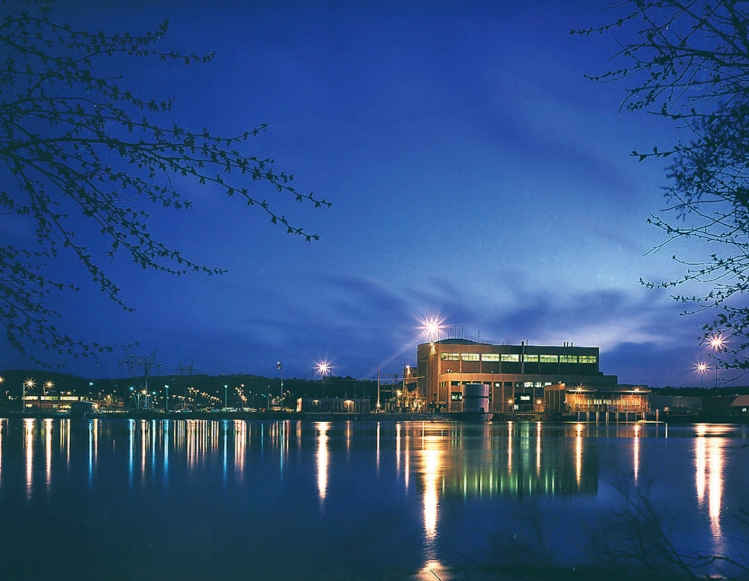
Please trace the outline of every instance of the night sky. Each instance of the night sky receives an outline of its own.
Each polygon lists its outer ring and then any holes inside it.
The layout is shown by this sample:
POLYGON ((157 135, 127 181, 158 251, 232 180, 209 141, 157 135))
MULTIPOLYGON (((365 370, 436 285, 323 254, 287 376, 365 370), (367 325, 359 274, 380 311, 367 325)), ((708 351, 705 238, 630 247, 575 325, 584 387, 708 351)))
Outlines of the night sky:
MULTIPOLYGON (((570 29, 608 21, 607 2, 545 0, 522 2, 231 2, 108 2, 54 2, 52 17, 93 29, 142 33, 169 17, 169 32, 158 49, 216 54, 211 64, 186 66, 146 59, 102 62, 143 98, 176 98, 172 113, 154 120, 229 135, 267 123, 269 129, 247 144, 247 153, 275 158, 278 168, 295 174, 296 187, 333 201, 330 210, 280 200, 280 207, 292 222, 320 235, 321 241, 308 243, 270 224, 266 215, 203 185, 185 181, 181 189, 195 204, 186 212, 153 209, 152 232, 192 259, 229 270, 225 275, 171 277, 139 269, 123 253, 108 267, 134 313, 126 313, 99 293, 73 259, 54 267, 84 289, 55 298, 64 315, 61 327, 83 339, 117 345, 139 342, 133 351, 144 356, 157 349, 157 360, 172 371, 181 363, 210 374, 244 372, 275 377, 277 360, 284 362, 284 376, 309 377, 318 360, 329 360, 334 375, 373 377, 379 362, 390 375, 415 359, 422 319, 438 316, 449 335, 496 343, 600 346, 602 372, 618 375, 621 382, 666 385, 701 385, 694 365, 708 356, 698 337, 706 315, 681 317, 682 308, 665 293, 646 289, 639 280, 663 281, 683 274, 671 255, 691 259, 706 253, 697 245, 674 244, 654 253, 648 251, 665 239, 646 219, 664 208, 665 164, 655 161, 639 162, 629 153, 673 144, 680 136, 676 128, 651 115, 618 112, 626 85, 593 83, 583 77, 616 67, 614 37, 571 37, 570 29)), ((64 361, 66 371, 94 378, 125 374, 118 366, 123 348, 95 360, 64 361)), ((29 366, 20 355, 3 348, 1 368, 29 366)), ((33 237, 33 226, 16 226, 1 238, 33 237)), ((269 188, 262 196, 275 203, 277 195, 269 188)))

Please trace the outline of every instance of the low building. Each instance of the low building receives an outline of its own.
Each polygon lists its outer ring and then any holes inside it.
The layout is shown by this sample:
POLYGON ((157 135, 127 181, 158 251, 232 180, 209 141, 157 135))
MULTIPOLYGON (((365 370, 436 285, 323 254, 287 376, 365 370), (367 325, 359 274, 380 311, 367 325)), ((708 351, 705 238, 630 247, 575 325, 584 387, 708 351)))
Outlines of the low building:
POLYGON ((702 407, 703 397, 676 396, 672 396, 651 394, 649 399, 651 412, 658 412, 660 416, 699 416, 702 412, 702 407))
POLYGON ((91 397, 85 396, 60 394, 30 395, 27 394, 23 396, 24 404, 24 409, 30 411, 53 412, 68 412, 73 404, 86 401, 90 401, 91 397))
POLYGON ((371 401, 367 398, 298 398, 296 412, 315 412, 338 413, 370 413, 371 409, 371 401))

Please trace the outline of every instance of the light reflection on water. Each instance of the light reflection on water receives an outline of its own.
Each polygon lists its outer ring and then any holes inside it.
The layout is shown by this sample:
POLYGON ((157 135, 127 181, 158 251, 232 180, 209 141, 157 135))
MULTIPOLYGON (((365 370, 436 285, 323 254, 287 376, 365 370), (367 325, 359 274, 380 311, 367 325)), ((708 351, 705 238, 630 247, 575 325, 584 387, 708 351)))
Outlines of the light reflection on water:
MULTIPOLYGON (((741 506, 725 506, 729 498, 737 498, 748 473, 744 450, 732 440, 746 437, 746 428, 706 425, 673 428, 639 424, 603 426, 581 423, 561 425, 518 422, 478 425, 437 422, 320 422, 217 420, 0 420, 0 518, 14 501, 14 492, 20 484, 29 508, 73 502, 80 483, 90 492, 85 500, 97 512, 101 491, 113 486, 134 512, 148 511, 151 496, 169 504, 169 493, 180 492, 182 505, 193 511, 198 498, 219 508, 231 499, 240 504, 230 505, 244 520, 268 531, 286 521, 294 530, 256 539, 255 566, 269 566, 268 548, 282 538, 313 551, 323 550, 307 537, 319 535, 324 546, 344 542, 339 531, 344 528, 353 539, 360 533, 349 526, 351 522, 379 528, 403 520, 394 531, 416 526, 421 533, 401 541, 403 554, 393 556, 406 562, 418 553, 418 562, 410 563, 417 578, 441 574, 455 544, 471 541, 476 548, 481 544, 473 518, 482 522, 482 530, 506 528, 515 507, 541 499, 555 503, 572 525, 581 517, 605 519, 608 499, 599 492, 626 477, 635 489, 664 479, 667 491, 664 509, 689 514, 696 538, 714 540, 706 550, 726 549, 726 516, 741 506), (306 508, 313 497, 317 510, 313 515, 306 508), (211 483, 214 474, 220 479, 217 489, 211 483)), ((383 533, 382 549, 390 545, 383 533)), ((160 516, 168 522, 172 513, 160 516)))
POLYGON ((722 540, 721 517, 724 477, 723 473, 726 439, 717 436, 724 436, 727 431, 725 426, 712 426, 700 423, 697 427, 697 437, 695 441, 695 457, 696 491, 699 506, 705 508, 705 493, 707 489, 707 506, 712 534, 716 540, 722 540))

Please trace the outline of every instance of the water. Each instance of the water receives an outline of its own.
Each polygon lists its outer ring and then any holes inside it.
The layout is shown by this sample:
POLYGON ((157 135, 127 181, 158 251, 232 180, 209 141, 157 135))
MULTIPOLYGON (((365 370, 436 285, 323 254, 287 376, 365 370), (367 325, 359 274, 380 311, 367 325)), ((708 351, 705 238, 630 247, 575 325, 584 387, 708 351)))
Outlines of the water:
POLYGON ((0 419, 0 567, 14 579, 180 580, 237 579, 450 579, 481 570, 531 562, 570 566, 589 559, 591 547, 602 547, 605 527, 621 536, 619 514, 627 498, 637 510, 647 506, 679 551, 729 555, 738 558, 747 529, 735 517, 748 507, 744 495, 749 469, 746 427, 709 425, 673 427, 649 424, 568 424, 504 423, 477 425, 442 422, 335 422, 264 421, 0 419))

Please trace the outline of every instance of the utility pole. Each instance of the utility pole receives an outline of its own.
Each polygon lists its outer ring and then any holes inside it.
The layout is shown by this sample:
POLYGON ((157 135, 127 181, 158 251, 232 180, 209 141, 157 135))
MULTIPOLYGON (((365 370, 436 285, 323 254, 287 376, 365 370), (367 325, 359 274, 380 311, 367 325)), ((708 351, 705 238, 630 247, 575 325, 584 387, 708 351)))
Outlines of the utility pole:
POLYGON ((380 365, 378 362, 377 369, 377 411, 379 414, 381 404, 380 401, 380 365))
POLYGON ((280 372, 280 397, 279 404, 282 411, 283 409, 284 394, 283 385, 283 366, 282 362, 278 361, 277 362, 277 368, 280 372))

